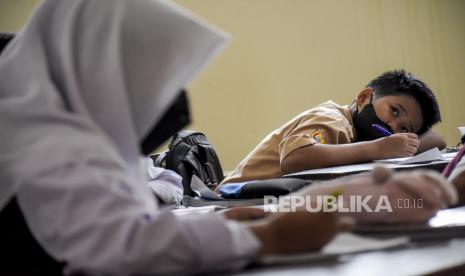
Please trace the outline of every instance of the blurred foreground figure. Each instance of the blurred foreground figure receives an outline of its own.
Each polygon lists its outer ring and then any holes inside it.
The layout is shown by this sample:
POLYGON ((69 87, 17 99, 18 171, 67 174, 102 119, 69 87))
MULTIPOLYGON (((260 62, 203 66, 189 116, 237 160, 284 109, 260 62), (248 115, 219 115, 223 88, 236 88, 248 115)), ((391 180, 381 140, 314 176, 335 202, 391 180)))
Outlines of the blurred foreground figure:
POLYGON ((160 211, 157 202, 147 187, 142 156, 155 148, 156 144, 145 141, 147 137, 157 137, 152 132, 181 91, 225 44, 225 35, 171 2, 146 0, 133 1, 119 0, 47 0, 42 2, 30 20, 5 49, 0 58, 0 172, 1 243, 5 254, 1 270, 21 275, 43 275, 84 273, 113 275, 150 274, 189 274, 240 269, 260 255, 318 249, 331 239, 341 227, 335 214, 299 212, 280 215, 274 214, 253 224, 242 224, 218 214, 177 217, 168 211, 160 211), (26 265, 18 267, 16 258, 26 265))

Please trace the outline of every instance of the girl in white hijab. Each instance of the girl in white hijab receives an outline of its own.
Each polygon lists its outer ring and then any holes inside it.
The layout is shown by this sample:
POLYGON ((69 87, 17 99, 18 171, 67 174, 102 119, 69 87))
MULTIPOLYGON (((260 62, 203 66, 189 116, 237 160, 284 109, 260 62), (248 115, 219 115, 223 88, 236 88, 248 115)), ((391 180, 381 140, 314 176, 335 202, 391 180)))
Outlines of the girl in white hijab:
POLYGON ((141 171, 139 143, 157 122, 180 91, 225 44, 225 35, 170 2, 145 0, 132 1, 118 0, 44 0, 25 27, 4 51, 0 64, 0 178, 0 207, 4 206, 14 196, 33 235, 42 247, 55 259, 66 264, 65 271, 71 273, 79 270, 116 275, 139 273, 159 273, 193 272, 238 268, 249 262, 259 249, 259 242, 245 226, 210 215, 178 218, 168 211, 158 212, 156 203, 147 190, 141 171), (238 247, 234 239, 246 241, 238 247), (205 246, 205 241, 216 241, 205 246))
MULTIPOLYGON (((64 265, 64 274, 80 272, 115 275, 144 274, 189 274, 238 269, 253 261, 256 255, 302 251, 319 248, 333 237, 338 228, 334 215, 303 212, 281 216, 252 225, 241 224, 216 214, 177 217, 168 211, 160 211, 146 184, 146 168, 141 163, 141 141, 148 135, 177 96, 177 92, 187 84, 225 44, 225 35, 171 2, 160 0, 44 0, 24 28, 4 51, 0 59, 0 210, 11 215, 10 220, 2 221, 2 227, 20 217, 24 227, 34 237, 30 243, 39 242, 36 249, 64 265), (319 226, 309 238, 309 233, 317 222, 319 226), (291 221, 297 222, 296 227, 287 227, 291 221), (284 246, 277 247, 281 239, 284 246)), ((21 261, 27 265, 16 268, 35 274, 52 274, 58 270, 46 270, 40 267, 28 269, 33 263, 28 246, 21 261)), ((18 246, 2 243, 2 250, 18 250, 18 246)), ((231 214, 257 216, 252 212, 241 212, 239 208, 231 214)), ((1 259, 9 265, 15 262, 10 259, 1 259)), ((11 235, 23 241, 19 232, 11 235)))

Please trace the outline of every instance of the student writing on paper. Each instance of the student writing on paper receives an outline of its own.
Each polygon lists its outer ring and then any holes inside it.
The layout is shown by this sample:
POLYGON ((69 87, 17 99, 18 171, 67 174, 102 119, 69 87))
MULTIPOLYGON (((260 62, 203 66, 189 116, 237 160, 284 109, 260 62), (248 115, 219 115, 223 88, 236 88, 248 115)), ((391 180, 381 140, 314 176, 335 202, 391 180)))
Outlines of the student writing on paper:
POLYGON ((166 111, 179 95, 180 91, 225 43, 224 34, 169 1, 143 0, 136 1, 116 0, 44 0, 26 25, 0 56, 0 211, 0 242, 3 254, 0 275, 187 275, 240 269, 262 255, 308 251, 320 248, 345 226, 335 214, 301 212, 270 215, 267 219, 251 224, 244 224, 227 218, 240 218, 243 211, 237 210, 224 216, 211 214, 177 217, 172 212, 159 209, 158 203, 147 188, 146 168, 140 158, 153 150, 154 143, 146 142, 166 111))
POLYGON ((244 160, 221 183, 239 182, 280 177, 285 174, 311 169, 370 161, 378 159, 413 156, 416 152, 421 152, 434 147, 445 148, 445 141, 430 128, 440 120, 440 111, 434 94, 425 83, 413 75, 402 70, 398 70, 384 73, 373 80, 359 93, 351 105, 342 106, 330 101, 302 113, 266 136, 244 160), (393 134, 388 136, 376 130, 372 124, 377 124, 393 134))

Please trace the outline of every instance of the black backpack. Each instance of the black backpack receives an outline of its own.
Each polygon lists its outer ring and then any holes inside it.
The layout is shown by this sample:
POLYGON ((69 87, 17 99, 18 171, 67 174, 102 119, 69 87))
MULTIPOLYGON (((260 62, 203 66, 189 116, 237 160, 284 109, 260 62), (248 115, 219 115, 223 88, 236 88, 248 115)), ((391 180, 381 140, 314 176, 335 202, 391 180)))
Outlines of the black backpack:
POLYGON ((194 192, 190 188, 191 179, 193 175, 198 176, 210 189, 214 190, 219 183, 224 179, 223 171, 220 162, 216 153, 204 134, 199 132, 185 130, 179 132, 172 137, 169 142, 169 149, 161 154, 156 154, 151 156, 156 167, 160 167, 172 170, 182 176, 182 182, 184 190, 184 195, 195 196, 194 192))

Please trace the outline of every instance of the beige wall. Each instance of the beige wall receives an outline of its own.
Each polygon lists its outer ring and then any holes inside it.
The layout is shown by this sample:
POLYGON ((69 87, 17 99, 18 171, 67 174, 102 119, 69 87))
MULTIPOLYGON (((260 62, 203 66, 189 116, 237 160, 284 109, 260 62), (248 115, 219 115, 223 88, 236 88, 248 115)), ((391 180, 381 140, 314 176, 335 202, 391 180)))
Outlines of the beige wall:
POLYGON ((31 13, 36 4, 39 3, 39 0, 0 0, 0 32, 12 32, 17 30, 24 24, 31 13))
MULTIPOLYGON (((442 111, 443 122, 435 128, 445 137, 450 146, 458 141, 457 125, 465 125, 465 0, 320 0, 176 0, 181 4, 229 32, 233 37, 227 48, 190 87, 191 98, 195 123, 191 127, 205 132, 218 151, 225 170, 230 170, 269 132, 302 111, 330 99, 342 104, 348 104, 370 79, 387 70, 404 67, 427 82, 436 94, 442 111)), ((0 31, 15 30, 21 26, 36 1, 28 0, 0 0, 0 31)))

